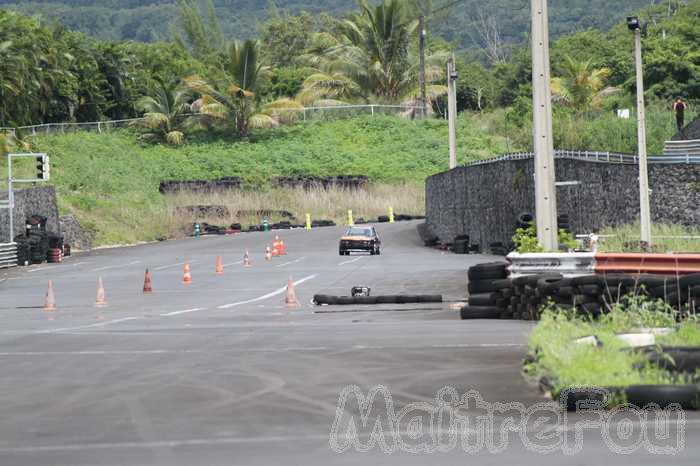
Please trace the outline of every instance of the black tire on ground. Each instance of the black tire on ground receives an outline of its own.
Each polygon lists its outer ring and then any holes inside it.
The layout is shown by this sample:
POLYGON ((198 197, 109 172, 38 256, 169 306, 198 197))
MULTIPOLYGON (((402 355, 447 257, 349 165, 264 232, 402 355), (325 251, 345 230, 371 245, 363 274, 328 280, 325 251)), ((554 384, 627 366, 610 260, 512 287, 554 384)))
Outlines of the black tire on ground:
POLYGON ((578 288, 581 294, 592 296, 601 296, 603 293, 603 289, 598 285, 579 285, 578 288))
POLYGON ((679 279, 679 286, 683 289, 696 286, 700 286, 700 274, 692 274, 683 277, 679 279))
POLYGON ((489 292, 491 293, 474 294, 469 296, 469 306, 493 306, 497 303, 495 302, 503 297, 501 294, 497 292, 489 292))
POLYGON ((318 294, 313 296, 313 302, 318 305, 322 305, 324 304, 331 305, 336 304, 336 297, 334 296, 324 295, 318 294))
POLYGON ((501 309, 497 307, 489 307, 469 306, 465 306, 460 310, 460 315, 463 320, 474 319, 500 319, 501 309))
POLYGON ((377 304, 397 304, 397 299, 398 297, 394 295, 385 295, 383 296, 376 296, 377 304))
POLYGON ((678 404, 682 409, 697 410, 700 405, 700 388, 696 385, 633 385, 624 389, 627 401, 634 406, 642 407, 652 403, 656 404, 663 409, 673 404, 678 404))
POLYGON ((530 226, 534 223, 535 219, 534 215, 533 214, 528 212, 523 212, 525 213, 522 213, 518 216, 517 221, 519 225, 525 225, 530 226))
POLYGON ((576 305, 582 305, 588 303, 594 303, 599 304, 598 302, 598 298, 594 296, 587 295, 583 295, 579 294, 580 295, 573 295, 572 298, 572 302, 576 305))
POLYGON ((358 296, 354 297, 354 304, 359 305, 376 305, 378 301, 377 297, 367 296, 358 296))
POLYGON ((591 285, 599 285, 599 286, 603 284, 603 277, 596 275, 585 275, 587 276, 574 277, 571 281, 572 285, 576 286, 591 285))
POLYGON ((656 365, 662 368, 662 369, 693 374, 700 369, 700 348, 696 347, 681 347, 661 346, 660 351, 658 346, 650 346, 643 349, 645 354, 652 364, 656 365))
POLYGON ((420 303, 442 303, 443 301, 443 296, 441 295, 419 295, 418 298, 420 303))
POLYGON ((501 279, 507 278, 508 274, 507 268, 508 264, 505 262, 497 262, 493 263, 486 263, 477 265, 468 269, 468 278, 472 280, 501 279))
POLYGON ((378 216, 377 220, 379 224, 380 223, 385 223, 389 222, 389 217, 387 216, 381 215, 383 216, 378 216))
POLYGON ((488 293, 498 291, 499 288, 494 284, 492 280, 480 280, 478 281, 470 281, 468 284, 468 291, 470 295, 475 294, 488 293))
POLYGON ((499 290, 511 290, 513 289, 513 285, 511 280, 507 279, 496 279, 492 281, 494 285, 494 286, 498 287, 499 290))
POLYGON ((340 256, 344 256, 346 252, 345 250, 341 249, 339 249, 339 254, 340 256))
POLYGON ((570 298, 574 295, 576 290, 571 286, 560 286, 556 291, 557 296, 570 298))
POLYGON ((452 245, 451 249, 453 253, 458 254, 468 254, 469 250, 468 240, 455 240, 452 245))

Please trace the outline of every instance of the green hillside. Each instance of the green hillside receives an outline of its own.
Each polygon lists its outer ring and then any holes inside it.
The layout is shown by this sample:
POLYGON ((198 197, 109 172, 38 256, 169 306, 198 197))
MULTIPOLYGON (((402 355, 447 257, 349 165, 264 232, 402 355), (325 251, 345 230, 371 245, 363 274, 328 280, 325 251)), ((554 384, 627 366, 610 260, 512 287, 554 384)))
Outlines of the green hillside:
MULTIPOLYGON (((142 240, 151 240, 170 233, 164 197, 158 193, 159 181, 177 179, 211 179, 227 176, 239 176, 261 189, 271 177, 299 173, 323 176, 344 174, 369 176, 373 183, 398 184, 408 182, 421 186, 426 176, 446 169, 448 161, 447 126, 443 120, 426 120, 418 122, 395 117, 360 117, 355 119, 311 123, 280 130, 255 134, 249 141, 235 141, 222 139, 194 141, 180 148, 156 145, 141 145, 133 133, 126 131, 101 134, 83 132, 38 138, 35 149, 52 154, 52 183, 57 187, 61 212, 73 212, 86 225, 96 230, 98 244, 126 243, 142 240)), ((487 136, 465 117, 460 120, 460 162, 506 152, 504 139, 487 136)))
MULTIPOLYGON (((171 38, 170 25, 177 16, 177 0, 60 0, 38 1, 0 0, 0 6, 31 14, 38 14, 48 19, 57 20, 72 29, 106 40, 122 40, 153 41, 171 38)), ((495 18, 501 29, 501 35, 507 43, 520 43, 526 38, 529 27, 529 9, 525 2, 518 0, 494 0, 489 2, 466 0, 436 16, 431 26, 437 34, 466 48, 474 45, 474 40, 479 41, 478 34, 471 36, 466 32, 475 30, 480 18, 476 12, 480 10, 495 18)), ((557 36, 589 28, 607 29, 633 11, 659 1, 651 0, 621 0, 612 2, 605 0, 559 0, 551 2, 552 35, 557 36)), ((217 15, 221 22, 225 35, 231 38, 243 38, 255 36, 258 31, 258 25, 267 18, 270 11, 264 0, 214 0, 217 15)), ((317 14, 323 12, 338 16, 356 8, 356 2, 352 0, 275 0, 267 5, 275 4, 279 10, 295 13, 306 11, 317 14)), ((432 5, 436 8, 451 2, 434 0, 432 5)))

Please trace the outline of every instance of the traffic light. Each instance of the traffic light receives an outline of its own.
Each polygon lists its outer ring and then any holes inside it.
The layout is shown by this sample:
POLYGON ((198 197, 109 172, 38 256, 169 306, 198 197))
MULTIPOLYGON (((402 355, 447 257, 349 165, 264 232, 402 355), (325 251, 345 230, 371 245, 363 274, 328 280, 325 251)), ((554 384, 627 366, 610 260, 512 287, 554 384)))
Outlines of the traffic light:
POLYGON ((46 154, 41 156, 37 156, 36 159, 37 179, 42 180, 48 180, 50 176, 49 158, 46 154))

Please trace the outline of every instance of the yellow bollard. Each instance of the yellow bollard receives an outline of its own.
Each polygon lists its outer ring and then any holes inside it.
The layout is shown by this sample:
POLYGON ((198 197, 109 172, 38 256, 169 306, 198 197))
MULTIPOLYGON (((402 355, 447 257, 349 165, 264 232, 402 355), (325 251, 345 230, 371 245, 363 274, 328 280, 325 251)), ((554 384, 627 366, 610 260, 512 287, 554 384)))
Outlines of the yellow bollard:
POLYGON ((393 207, 389 207, 389 223, 395 223, 395 220, 393 207))
POLYGON ((352 210, 348 210, 348 226, 354 226, 353 214, 352 210))
POLYGON ((306 216, 306 230, 311 230, 312 228, 311 215, 307 213, 306 216))

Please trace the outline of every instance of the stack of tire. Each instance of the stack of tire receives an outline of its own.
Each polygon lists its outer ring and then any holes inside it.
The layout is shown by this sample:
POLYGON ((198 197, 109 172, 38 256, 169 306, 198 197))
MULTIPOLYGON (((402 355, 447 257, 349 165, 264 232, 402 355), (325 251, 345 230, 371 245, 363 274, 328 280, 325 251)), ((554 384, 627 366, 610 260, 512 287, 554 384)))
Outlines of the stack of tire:
POLYGON ((394 295, 372 296, 335 296, 318 294, 313 296, 313 303, 317 305, 369 305, 392 304, 405 304, 428 303, 442 303, 443 299, 442 295, 394 295))
POLYGON ((460 315, 462 319, 502 319, 511 318, 512 314, 509 309, 510 299, 512 295, 512 283, 508 278, 507 262, 495 262, 476 265, 468 270, 468 288, 469 294, 468 305, 461 308, 460 315))
POLYGON ((58 235, 52 234, 48 234, 49 251, 47 257, 47 262, 52 263, 60 263, 63 259, 64 241, 63 237, 58 235))
POLYGON ((451 251, 455 254, 469 254, 469 249, 470 243, 469 245, 470 237, 467 235, 458 235, 454 240, 451 246, 451 251))
POLYGON ((686 314, 700 314, 700 273, 678 278, 671 276, 614 274, 604 275, 590 275, 571 278, 565 278, 558 274, 541 274, 518 277, 512 280, 513 290, 510 306, 514 318, 526 320, 538 320, 543 307, 553 302, 558 308, 574 310, 579 314, 595 318, 606 312, 608 308, 630 294, 643 295, 663 300, 672 307, 686 314))

